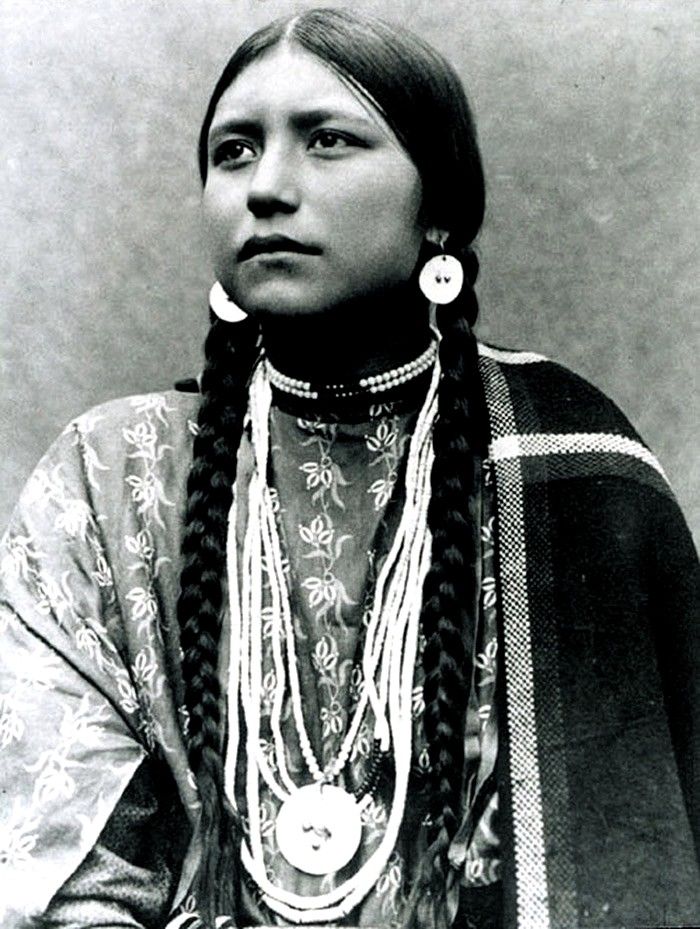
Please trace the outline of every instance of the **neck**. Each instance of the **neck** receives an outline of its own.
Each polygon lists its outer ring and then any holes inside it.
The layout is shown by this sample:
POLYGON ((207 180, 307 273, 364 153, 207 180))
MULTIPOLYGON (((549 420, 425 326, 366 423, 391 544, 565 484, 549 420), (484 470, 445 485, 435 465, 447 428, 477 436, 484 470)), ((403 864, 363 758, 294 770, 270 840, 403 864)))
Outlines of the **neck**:
POLYGON ((429 343, 430 335, 427 306, 417 289, 403 285, 381 295, 350 301, 321 313, 290 316, 266 315, 261 324, 263 344, 272 364, 283 373, 295 378, 320 384, 357 381, 361 378, 400 366, 420 355, 429 343))

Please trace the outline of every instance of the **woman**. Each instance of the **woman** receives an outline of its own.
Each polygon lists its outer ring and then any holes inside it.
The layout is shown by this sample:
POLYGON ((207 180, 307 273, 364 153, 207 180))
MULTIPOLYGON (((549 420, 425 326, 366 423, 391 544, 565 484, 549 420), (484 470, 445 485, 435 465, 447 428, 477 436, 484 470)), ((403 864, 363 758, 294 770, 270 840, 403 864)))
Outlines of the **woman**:
POLYGON ((536 355, 494 349, 475 342, 477 260, 472 248, 485 208, 483 178, 472 119, 457 76, 436 52, 405 32, 348 12, 323 10, 275 23, 248 39, 229 61, 214 91, 199 138, 203 202, 217 276, 201 391, 128 398, 94 409, 69 426, 30 479, 4 540, 0 733, 5 806, 1 852, 3 925, 172 927, 285 925, 553 927, 689 923, 700 913, 691 820, 698 835, 697 771, 697 560, 659 465, 611 403, 578 377, 536 355))

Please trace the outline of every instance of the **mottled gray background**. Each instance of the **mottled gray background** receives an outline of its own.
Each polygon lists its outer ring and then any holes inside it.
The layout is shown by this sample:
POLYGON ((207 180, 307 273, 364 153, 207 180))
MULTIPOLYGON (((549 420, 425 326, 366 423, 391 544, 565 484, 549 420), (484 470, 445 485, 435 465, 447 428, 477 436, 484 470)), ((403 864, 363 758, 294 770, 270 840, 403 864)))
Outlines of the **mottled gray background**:
MULTIPOLYGON (((595 382, 621 405, 663 462, 696 534, 700 537, 700 467, 696 452, 698 373, 698 130, 700 5, 694 0, 370 0, 353 5, 408 24, 452 58, 465 81, 477 115, 489 189, 487 221, 480 241, 482 337, 555 356, 595 382)), ((210 274, 199 225, 195 146, 198 127, 210 90, 227 55, 245 34, 274 16, 313 4, 266 0, 4 0, 0 15, 3 129, 0 138, 5 173, 0 192, 2 327, 2 524, 23 481, 48 443, 71 417, 104 398, 169 386, 175 378, 198 371, 210 274)))

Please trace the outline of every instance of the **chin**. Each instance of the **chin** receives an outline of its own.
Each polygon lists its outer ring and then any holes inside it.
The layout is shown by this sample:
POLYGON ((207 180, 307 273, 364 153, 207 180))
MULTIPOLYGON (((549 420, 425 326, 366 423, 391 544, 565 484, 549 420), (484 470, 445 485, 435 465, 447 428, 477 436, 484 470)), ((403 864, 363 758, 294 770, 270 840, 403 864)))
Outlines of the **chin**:
POLYGON ((328 295, 323 295, 308 289, 291 286, 287 283, 271 283, 266 285, 250 289, 238 294, 234 298, 236 303, 252 316, 306 316, 326 312, 339 300, 328 295))

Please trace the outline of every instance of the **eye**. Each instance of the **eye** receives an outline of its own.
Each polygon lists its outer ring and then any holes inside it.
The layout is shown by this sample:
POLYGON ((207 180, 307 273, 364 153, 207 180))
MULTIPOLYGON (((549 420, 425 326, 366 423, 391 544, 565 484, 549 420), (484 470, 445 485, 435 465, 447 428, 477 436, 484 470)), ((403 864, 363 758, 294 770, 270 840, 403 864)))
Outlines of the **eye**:
POLYGON ((351 136, 329 129, 321 129, 312 136, 309 145, 309 149, 322 150, 341 150, 349 147, 361 145, 360 141, 351 136))
POLYGON ((255 150, 251 144, 239 139, 228 139, 218 144, 215 148, 212 155, 212 162, 214 166, 223 164, 233 166, 238 166, 249 162, 255 155, 255 150))

